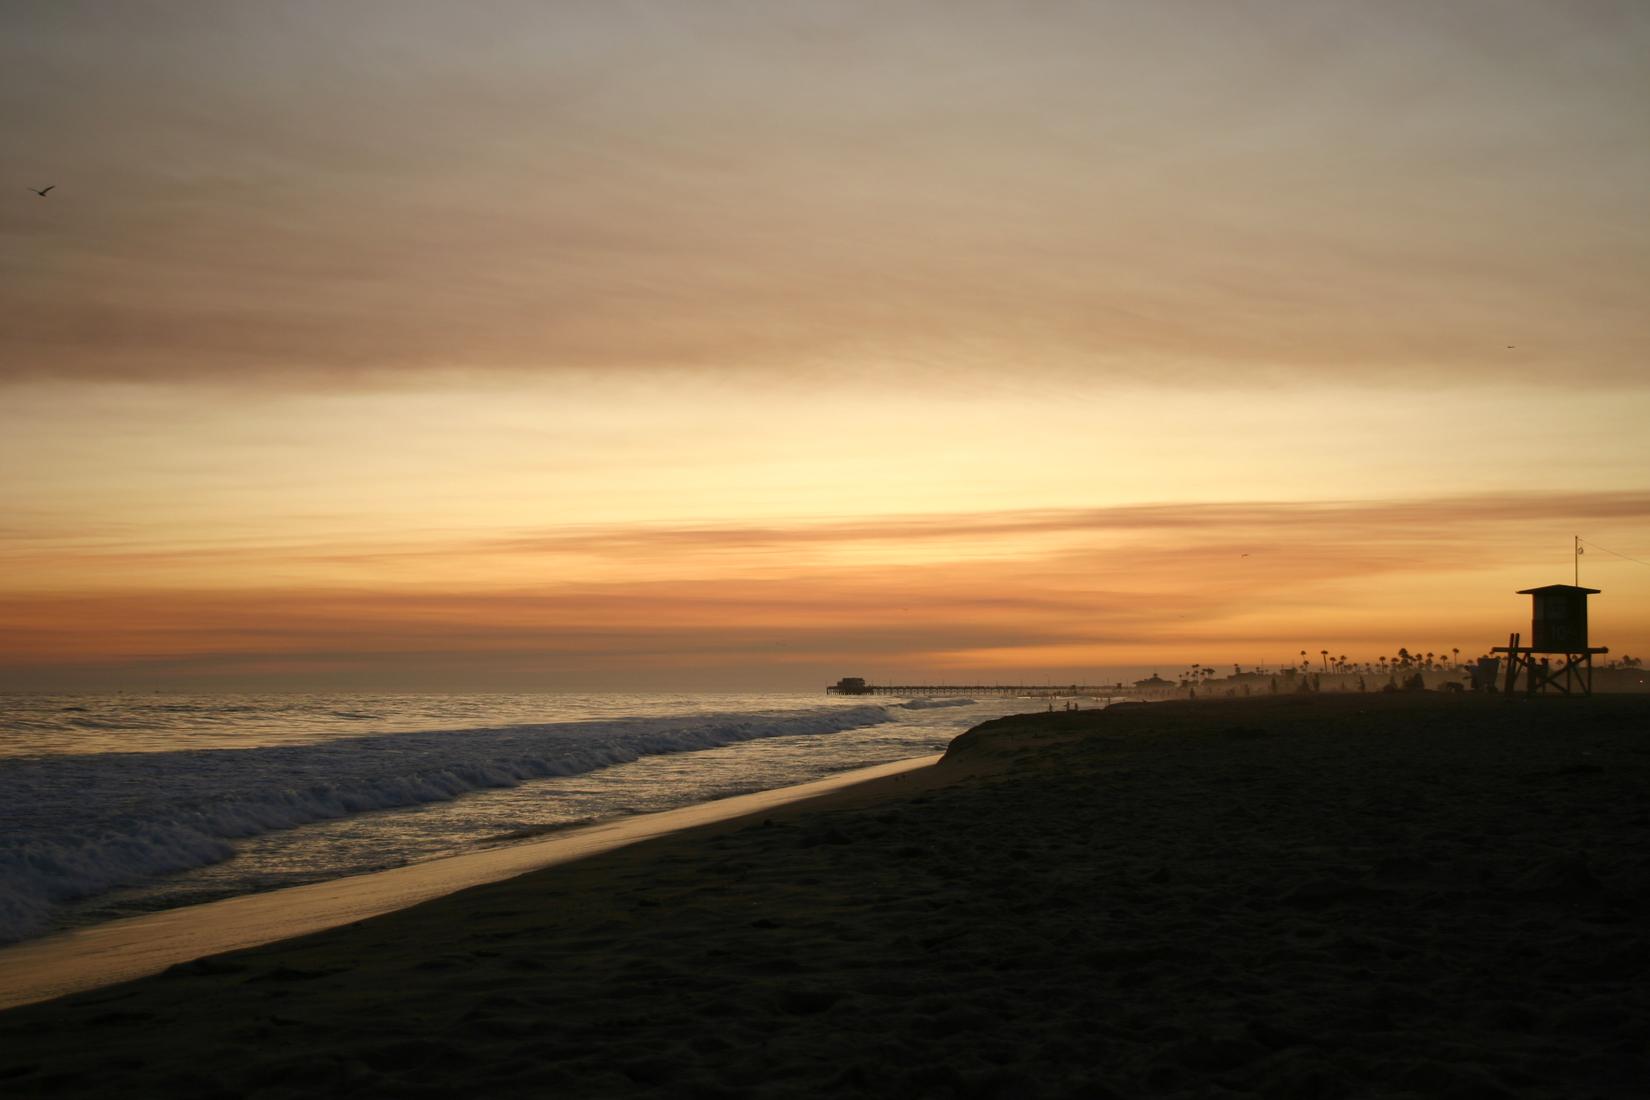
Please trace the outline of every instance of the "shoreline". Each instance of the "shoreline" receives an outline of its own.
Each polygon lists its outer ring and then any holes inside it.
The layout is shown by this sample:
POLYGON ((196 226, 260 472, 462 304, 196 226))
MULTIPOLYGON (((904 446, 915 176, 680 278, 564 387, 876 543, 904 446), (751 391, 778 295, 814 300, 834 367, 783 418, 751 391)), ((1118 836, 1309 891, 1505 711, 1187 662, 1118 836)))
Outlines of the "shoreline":
POLYGON ((1488 1097, 1639 1096, 1650 1058, 1650 698, 1494 699, 1422 694, 1143 704, 995 719, 956 738, 939 765, 720 824, 681 831, 308 936, 185 964, 148 979, 0 1012, 0 1082, 16 1096, 322 1095, 814 1096, 833 1093, 906 1097, 1434 1095, 1488 1097))
POLYGON ((62 931, 0 947, 0 1011, 150 976, 206 956, 277 943, 400 910, 464 890, 600 854, 676 832, 725 823, 799 802, 825 799, 846 790, 934 765, 942 756, 935 754, 847 771, 802 784, 747 793, 665 811, 621 817, 560 830, 552 834, 364 874, 148 913, 62 931))

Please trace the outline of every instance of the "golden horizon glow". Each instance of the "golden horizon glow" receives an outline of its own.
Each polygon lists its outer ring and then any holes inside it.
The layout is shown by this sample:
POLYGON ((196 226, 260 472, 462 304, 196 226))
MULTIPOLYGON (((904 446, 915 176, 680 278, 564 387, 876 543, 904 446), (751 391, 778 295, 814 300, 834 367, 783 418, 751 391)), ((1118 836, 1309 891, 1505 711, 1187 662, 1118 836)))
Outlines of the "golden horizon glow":
MULTIPOLYGON (((1370 659, 1398 648, 1482 651, 1521 627, 1526 609, 1514 588, 1560 579, 1551 547, 1532 544, 1526 517, 1536 513, 1591 527, 1643 531, 1650 522, 1650 493, 1525 494, 1435 500, 1169 505, 911 517, 759 527, 561 529, 468 545, 239 547, 194 558, 196 576, 207 578, 222 556, 247 555, 281 584, 153 582, 143 562, 113 548, 86 548, 70 574, 111 578, 105 587, 0 597, 0 666, 48 680, 75 669, 118 682, 299 685, 340 675, 379 687, 412 685, 436 667, 469 686, 622 687, 642 672, 657 684, 731 688, 758 682, 815 688, 843 670, 982 676, 1027 673, 1096 680, 1100 670, 1183 664, 1274 663, 1303 646, 1370 659), (491 583, 454 585, 455 565, 491 564, 491 583)), ((1650 638, 1633 609, 1650 603, 1650 569, 1595 553, 1584 579, 1609 593, 1595 602, 1594 635, 1629 653, 1650 638)))

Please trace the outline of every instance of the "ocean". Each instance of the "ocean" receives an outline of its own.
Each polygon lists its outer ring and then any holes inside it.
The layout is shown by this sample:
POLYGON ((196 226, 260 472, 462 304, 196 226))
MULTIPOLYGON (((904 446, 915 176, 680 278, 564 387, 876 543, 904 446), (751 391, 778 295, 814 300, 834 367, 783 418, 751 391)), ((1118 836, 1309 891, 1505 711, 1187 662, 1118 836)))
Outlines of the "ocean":
POLYGON ((1037 699, 828 697, 817 694, 323 694, 237 695, 126 694, 103 696, 0 696, 0 944, 162 909, 358 874, 528 839, 562 828, 800 783, 845 770, 942 751, 954 736, 988 718, 1046 707, 1037 699))

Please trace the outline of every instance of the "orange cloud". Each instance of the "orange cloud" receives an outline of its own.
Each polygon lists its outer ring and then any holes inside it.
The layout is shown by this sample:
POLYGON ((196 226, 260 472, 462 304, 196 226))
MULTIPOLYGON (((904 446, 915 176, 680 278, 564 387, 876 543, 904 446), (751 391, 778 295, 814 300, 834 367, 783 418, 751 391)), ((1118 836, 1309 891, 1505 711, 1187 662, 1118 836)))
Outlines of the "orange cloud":
MULTIPOLYGON (((308 554, 374 568, 410 559, 414 569, 385 585, 241 585, 212 590, 179 585, 91 594, 6 592, 0 598, 0 659, 11 687, 98 675, 254 683, 361 674, 376 684, 546 686, 636 685, 794 686, 867 666, 956 672, 1137 667, 1163 661, 1273 660, 1306 645, 1372 656, 1399 646, 1488 648, 1525 613, 1512 589, 1556 579, 1550 532, 1574 523, 1650 533, 1650 494, 1606 493, 1576 495, 1518 494, 1436 500, 1181 505, 927 517, 782 527, 593 529, 457 543, 437 551, 276 548, 267 557, 272 569, 308 554), (541 564, 594 555, 607 560, 595 578, 546 568, 531 583, 522 579, 541 564), (464 578, 497 570, 505 582, 456 586, 447 577, 456 562, 464 578), (842 546, 891 546, 890 557, 843 555, 842 546)), ((1618 649, 1642 649, 1650 634, 1642 580, 1623 572, 1609 582, 1594 623, 1618 649)))

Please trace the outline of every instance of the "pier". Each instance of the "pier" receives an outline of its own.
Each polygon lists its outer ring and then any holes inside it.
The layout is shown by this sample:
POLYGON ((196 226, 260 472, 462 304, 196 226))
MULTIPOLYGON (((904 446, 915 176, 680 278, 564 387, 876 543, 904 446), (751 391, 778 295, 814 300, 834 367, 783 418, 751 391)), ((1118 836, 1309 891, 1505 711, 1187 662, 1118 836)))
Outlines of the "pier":
POLYGON ((927 685, 884 685, 867 683, 863 678, 845 677, 825 689, 828 695, 893 695, 916 696, 955 695, 987 695, 1017 697, 1057 697, 1074 696, 1111 697, 1119 694, 1125 690, 1121 684, 1099 685, 1070 684, 1066 685, 965 684, 927 685))

